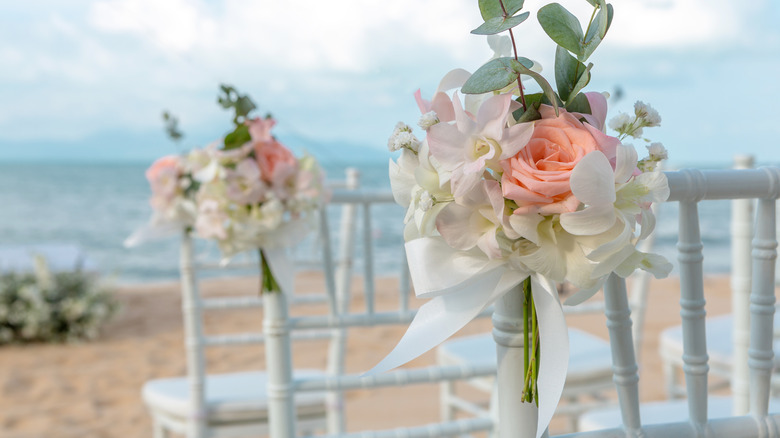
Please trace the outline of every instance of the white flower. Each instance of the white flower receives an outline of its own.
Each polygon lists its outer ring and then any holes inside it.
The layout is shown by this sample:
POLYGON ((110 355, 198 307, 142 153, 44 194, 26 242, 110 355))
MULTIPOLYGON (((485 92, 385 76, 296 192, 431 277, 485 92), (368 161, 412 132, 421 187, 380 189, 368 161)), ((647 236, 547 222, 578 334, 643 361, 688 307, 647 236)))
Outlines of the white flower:
POLYGON ((440 122, 440 121, 435 111, 429 111, 421 116, 418 122, 418 126, 427 131, 430 127, 440 122))
POLYGON ((222 240, 227 238, 226 222, 228 221, 228 217, 222 209, 219 202, 214 199, 203 199, 199 205, 199 209, 195 225, 196 230, 199 236, 203 238, 214 238, 222 240))
POLYGON ((497 233, 504 223, 504 201, 499 183, 493 180, 483 180, 455 202, 449 203, 439 214, 436 220, 436 227, 449 246, 461 250, 468 250, 477 246, 491 259, 502 258, 502 253, 497 237, 497 233))
POLYGON ((664 160, 668 158, 668 153, 666 149, 661 142, 655 142, 647 146, 649 158, 654 161, 659 161, 664 160))
POLYGON ((632 117, 625 113, 622 112, 615 116, 609 121, 608 126, 615 131, 619 133, 624 133, 632 123, 632 117))
POLYGON ((408 149, 412 151, 417 152, 419 148, 420 142, 412 133, 412 131, 410 127, 402 122, 398 122, 391 136, 388 140, 388 149, 392 152, 402 149, 408 149))
POLYGON ((648 104, 641 101, 637 101, 634 106, 635 114, 638 119, 642 119, 643 121, 642 125, 648 127, 653 127, 660 126, 661 122, 661 118, 658 112, 648 104))
POLYGON ((254 204, 261 201, 266 191, 265 185, 261 179, 260 174, 260 170, 255 160, 251 158, 247 158, 238 163, 235 170, 228 170, 226 177, 226 194, 229 199, 240 204, 254 204))
POLYGON ((428 191, 424 191, 420 194, 419 205, 420 209, 424 211, 428 211, 433 207, 434 203, 434 199, 428 191))

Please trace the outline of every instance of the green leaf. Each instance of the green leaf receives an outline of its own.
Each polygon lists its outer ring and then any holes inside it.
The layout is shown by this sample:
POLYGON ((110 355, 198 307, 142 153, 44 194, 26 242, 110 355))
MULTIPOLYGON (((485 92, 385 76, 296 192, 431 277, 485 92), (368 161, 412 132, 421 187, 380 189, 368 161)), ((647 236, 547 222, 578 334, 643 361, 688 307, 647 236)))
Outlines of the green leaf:
POLYGON ((585 71, 585 65, 580 62, 570 54, 567 50, 557 45, 555 57, 555 78, 559 97, 565 102, 568 101, 572 91, 579 79, 579 75, 585 71))
POLYGON ((165 128, 164 128, 167 134, 172 140, 177 141, 181 139, 184 135, 182 131, 179 128, 179 121, 177 117, 165 110, 162 115, 164 122, 165 128))
POLYGON ((575 16, 558 3, 551 3, 541 8, 538 12, 537 17, 542 27, 549 37, 559 45, 579 56, 582 54, 583 49, 582 45, 583 35, 582 29, 579 22, 575 16))
MULTIPOLYGON (((482 18, 486 22, 493 18, 505 16, 504 11, 499 0, 479 0, 479 7, 482 18)), ((523 7, 524 0, 502 0, 506 11, 506 17, 510 17, 512 16, 523 7)))
POLYGON ((224 150, 228 150, 235 149, 241 146, 247 142, 251 140, 251 135, 250 137, 248 126, 244 124, 237 126, 235 130, 225 136, 224 141, 224 150))
POLYGON ((581 73, 577 82, 574 86, 570 94, 575 96, 590 82, 591 76, 590 71, 594 65, 590 62, 582 74, 581 73))
POLYGON ((593 21, 590 25, 587 33, 584 39, 585 44, 592 40, 596 35, 603 39, 606 33, 607 28, 608 12, 605 8, 599 8, 595 16, 593 21))
POLYGON ((607 26, 607 30, 608 30, 612 23, 612 21, 614 17, 614 9, 612 5, 613 4, 607 4, 608 15, 607 26))
POLYGON ((504 5, 507 10, 507 16, 512 16, 520 10, 521 10, 524 5, 524 0, 504 0, 504 5))
POLYGON ((500 33, 518 25, 527 19, 530 14, 528 11, 522 14, 514 17, 509 17, 505 19, 502 17, 495 17, 488 20, 477 28, 471 31, 472 34, 483 35, 491 35, 500 33))
POLYGON ((520 58, 520 62, 515 61, 514 58, 505 57, 492 60, 480 67, 466 82, 462 87, 461 91, 466 94, 479 94, 499 90, 517 80, 518 74, 512 63, 516 63, 521 65, 524 63, 530 67, 534 64, 526 58, 520 58))
POLYGON ((524 74, 532 77, 539 85, 541 87, 544 94, 546 96, 553 106, 557 115, 558 114, 559 98, 549 83, 544 78, 541 74, 531 70, 527 67, 511 58, 510 62, 517 73, 524 74))
POLYGON ((240 116, 245 117, 252 111, 257 108, 254 103, 248 95, 239 96, 235 103, 236 116, 240 116))
POLYGON ((593 114, 588 100, 584 93, 578 93, 566 106, 566 110, 570 112, 575 112, 587 114, 593 114))

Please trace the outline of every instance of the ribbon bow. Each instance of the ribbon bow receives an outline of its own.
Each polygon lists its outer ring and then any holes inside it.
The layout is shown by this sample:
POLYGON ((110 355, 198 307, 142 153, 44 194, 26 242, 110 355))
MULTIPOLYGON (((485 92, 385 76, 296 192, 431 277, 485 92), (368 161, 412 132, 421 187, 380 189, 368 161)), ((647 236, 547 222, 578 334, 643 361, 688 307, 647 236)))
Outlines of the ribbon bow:
MULTIPOLYGON (((417 298, 433 298, 422 306, 395 348, 367 374, 376 374, 398 367, 432 349, 454 334, 504 294, 518 285, 530 276, 532 280, 532 293, 536 306, 540 337, 540 362, 538 383, 539 395, 537 438, 541 436, 550 422, 562 392, 567 372, 569 351, 567 327, 554 283, 541 275, 521 271, 513 267, 505 260, 490 260, 480 250, 461 251, 453 249, 441 237, 425 237, 406 242, 405 247, 411 275, 417 298)), ((518 409, 537 409, 530 403, 523 403, 518 409)), ((516 373, 523 373, 522 366, 516 373)))

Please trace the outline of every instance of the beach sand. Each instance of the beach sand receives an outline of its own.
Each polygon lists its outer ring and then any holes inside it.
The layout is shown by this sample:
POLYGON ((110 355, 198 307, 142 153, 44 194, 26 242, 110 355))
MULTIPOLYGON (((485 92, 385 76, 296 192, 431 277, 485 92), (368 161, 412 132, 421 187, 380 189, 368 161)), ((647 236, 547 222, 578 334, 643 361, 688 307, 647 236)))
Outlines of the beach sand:
MULTIPOLYGON (((164 284, 120 286, 116 295, 123 308, 117 317, 103 329, 98 339, 80 344, 8 346, 0 347, 0 436, 6 438, 113 437, 151 437, 151 421, 140 395, 141 386, 148 379, 184 375, 185 369, 180 295, 177 282, 164 284)), ((348 430, 427 424, 439 418, 438 385, 416 385, 399 388, 353 391, 346 395, 348 430)), ((663 328, 680 323, 677 279, 652 280, 649 295, 640 376, 642 400, 659 400, 665 398, 660 361, 657 353, 658 335, 663 328)), ((349 336, 347 367, 352 373, 368 370, 390 351, 405 330, 404 326, 352 330, 349 336)), ((263 346, 249 345, 238 347, 214 347, 207 352, 208 371, 212 373, 264 368, 263 346)), ((258 309, 233 311, 210 311, 205 318, 205 331, 210 334, 261 330, 262 311, 258 309)), ((203 281, 202 294, 209 296, 257 293, 257 278, 228 278, 203 281)), ((709 277, 705 283, 709 316, 724 313, 730 308, 729 284, 727 277, 709 277)), ((325 345, 321 342, 297 342, 294 353, 296 367, 325 367, 325 345)), ((569 324, 606 338, 607 332, 603 315, 568 316, 569 324)), ((397 281, 382 278, 377 291, 377 306, 380 310, 396 304, 397 281)), ((481 319, 468 325, 458 335, 486 332, 490 329, 490 319, 481 319)), ((297 279, 297 290, 310 290, 317 287, 320 275, 306 274, 297 279)), ((434 363, 434 353, 428 353, 410 364, 416 366, 434 363)), ((297 306, 295 312, 309 313, 322 312, 323 306, 297 306)), ((357 307, 365 305, 359 292, 352 303, 357 307)), ((363 284, 356 280, 354 290, 358 293, 363 284)), ((422 302, 412 299, 414 307, 422 302)))

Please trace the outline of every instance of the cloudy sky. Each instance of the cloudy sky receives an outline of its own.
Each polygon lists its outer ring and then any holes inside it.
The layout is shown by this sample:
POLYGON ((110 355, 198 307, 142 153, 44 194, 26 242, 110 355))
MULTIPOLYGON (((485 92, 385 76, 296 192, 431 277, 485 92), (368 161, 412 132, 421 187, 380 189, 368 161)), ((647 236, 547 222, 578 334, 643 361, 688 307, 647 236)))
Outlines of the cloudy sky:
MULTIPOLYGON (((419 114, 411 94, 419 87, 429 96, 447 70, 457 67, 475 71, 491 54, 484 39, 468 33, 481 23, 476 0, 298 0, 38 0, 0 3, 0 161, 146 161, 176 150, 162 132, 161 111, 166 108, 179 116, 186 136, 182 147, 202 145, 223 135, 230 118, 215 103, 218 83, 228 83, 251 94, 262 112, 271 111, 279 121, 276 134, 294 147, 303 145, 325 160, 349 159, 359 147, 368 156, 386 157, 386 139, 398 119, 414 125, 419 114)), ((780 28, 780 5, 770 0, 614 0, 615 20, 608 36, 590 60, 595 64, 589 91, 623 90, 623 99, 612 102, 611 115, 630 109, 636 99, 653 104, 663 116, 663 127, 645 131, 647 135, 666 144, 674 163, 727 163, 735 153, 754 153, 761 162, 780 162, 780 124, 773 120, 780 98, 780 28)), ((516 29, 520 54, 540 61, 551 82, 554 44, 542 33, 534 17, 516 29)), ((585 22, 591 9, 585 0, 560 1, 585 22)), ((526 0, 525 8, 534 14, 546 1, 526 0)))

